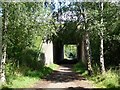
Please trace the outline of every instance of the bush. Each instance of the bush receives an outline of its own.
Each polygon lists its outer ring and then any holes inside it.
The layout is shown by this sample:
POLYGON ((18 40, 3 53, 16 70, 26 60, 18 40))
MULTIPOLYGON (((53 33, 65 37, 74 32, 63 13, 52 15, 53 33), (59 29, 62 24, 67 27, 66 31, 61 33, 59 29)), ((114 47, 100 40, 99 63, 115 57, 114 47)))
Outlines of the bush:
POLYGON ((88 78, 90 80, 94 81, 94 85, 95 83, 97 87, 102 88, 119 88, 120 86, 120 71, 119 70, 115 70, 109 69, 106 73, 102 74, 100 74, 99 69, 99 66, 94 66, 97 67, 93 69, 96 70, 97 70, 99 71, 95 71, 94 75, 91 77, 92 76, 88 76, 88 74, 87 70, 83 64, 79 62, 80 63, 78 63, 75 65, 73 70, 76 72, 77 72, 88 78))
POLYGON ((14 63, 10 62, 6 64, 5 68, 6 72, 5 73, 7 78, 6 79, 7 83, 12 83, 10 81, 16 78, 16 73, 15 73, 17 68, 14 63), (14 77, 13 78, 13 76, 14 76, 14 77))
POLYGON ((25 65, 30 68, 35 70, 41 68, 40 66, 43 66, 41 62, 37 60, 38 55, 38 51, 36 50, 29 49, 25 50, 22 54, 21 59, 22 62, 21 65, 25 65))
POLYGON ((88 72, 86 68, 82 62, 78 62, 80 63, 75 64, 73 69, 74 71, 79 73, 83 75, 84 76, 88 75, 88 72))
POLYGON ((90 80, 94 81, 97 86, 100 87, 111 88, 115 88, 120 86, 119 82, 119 78, 118 74, 117 74, 113 71, 112 70, 108 70, 105 74, 99 74, 92 77, 89 77, 90 80))
POLYGON ((103 85, 107 86, 105 87, 111 87, 109 88, 113 87, 117 87, 119 84, 118 80, 119 82, 118 78, 118 75, 110 70, 107 72, 106 72, 105 76, 104 74, 105 80, 103 81, 103 85))
POLYGON ((39 70, 32 70, 31 68, 24 66, 18 68, 13 65, 12 63, 8 63, 7 65, 6 63, 6 73, 7 81, 6 85, 2 86, 5 87, 19 88, 23 87, 22 88, 26 87, 30 87, 27 85, 30 85, 36 82, 40 79, 49 74, 52 73, 53 70, 49 67, 43 66, 45 67, 40 67, 39 70))

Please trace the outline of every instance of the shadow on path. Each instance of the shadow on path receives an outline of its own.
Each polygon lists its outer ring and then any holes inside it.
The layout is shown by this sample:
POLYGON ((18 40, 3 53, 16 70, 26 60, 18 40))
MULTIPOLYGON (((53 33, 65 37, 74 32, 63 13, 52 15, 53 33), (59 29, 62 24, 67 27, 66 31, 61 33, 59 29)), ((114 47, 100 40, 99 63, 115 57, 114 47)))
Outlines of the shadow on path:
POLYGON ((11 88, 2 88, 2 90, 27 90, 25 89, 30 90, 120 90, 120 88, 96 88, 86 79, 77 73, 73 72, 72 69, 73 65, 60 65, 59 69, 53 72, 52 74, 45 77, 41 80, 35 84, 35 85, 30 88, 13 88, 15 89, 11 88))
POLYGON ((40 90, 40 88, 44 90, 45 88, 45 90, 48 89, 52 89, 50 90, 54 89, 67 90, 76 89, 78 87, 83 89, 84 87, 86 88, 91 87, 91 88, 93 87, 92 84, 88 83, 88 81, 83 77, 79 74, 75 72, 72 71, 73 65, 74 64, 64 64, 60 65, 59 69, 54 71, 53 73, 45 77, 34 86, 35 88, 39 88, 40 90))
POLYGON ((45 77, 33 87, 32 88, 36 90, 120 90, 120 88, 113 88, 115 89, 111 88, 107 89, 108 88, 97 88, 93 86, 90 82, 79 74, 72 71, 72 69, 73 65, 69 65, 71 64, 67 65, 60 65, 59 69, 53 72, 52 74, 45 77))
POLYGON ((72 71, 72 66, 74 65, 61 65, 59 69, 59 70, 54 71, 52 74, 44 78, 43 79, 47 81, 56 82, 70 82, 76 80, 85 80, 85 78, 84 78, 78 74, 72 71))

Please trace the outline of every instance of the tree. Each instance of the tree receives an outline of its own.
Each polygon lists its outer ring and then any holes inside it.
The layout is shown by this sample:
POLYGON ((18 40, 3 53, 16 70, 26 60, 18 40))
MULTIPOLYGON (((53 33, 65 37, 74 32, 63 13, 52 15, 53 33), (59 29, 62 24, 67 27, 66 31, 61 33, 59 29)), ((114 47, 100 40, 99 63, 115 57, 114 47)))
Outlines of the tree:
POLYGON ((101 3, 101 24, 100 37, 100 61, 101 69, 102 73, 105 73, 104 58, 104 42, 103 44, 104 40, 104 31, 103 18, 103 4, 104 6, 103 1, 101 1, 100 5, 101 3))
POLYGON ((119 25, 118 25, 120 22, 120 7, 118 3, 116 2, 117 3, 112 3, 108 2, 110 3, 105 3, 104 6, 104 14, 103 12, 104 16, 104 25, 105 29, 104 34, 104 50, 105 64, 106 68, 112 65, 113 66, 117 65, 117 67, 120 62, 119 59, 120 58, 118 54, 120 50, 119 48, 120 44, 119 39, 120 34, 119 29, 119 25))
MULTIPOLYGON (((55 36, 55 26, 57 26, 55 23, 55 25, 51 22, 55 22, 54 21, 52 18, 51 12, 49 7, 47 7, 47 8, 43 6, 43 3, 39 2, 33 3, 35 2, 10 2, 7 7, 8 14, 8 21, 7 30, 8 28, 7 35, 7 52, 8 62, 14 62, 16 65, 17 66, 21 65, 26 62, 23 58, 24 53, 29 49, 33 49, 35 46, 35 44, 34 43, 36 38, 39 37, 41 38, 41 41, 39 41, 39 43, 43 43, 43 41, 42 40, 47 41, 45 42, 52 40, 53 33, 55 36)), ((5 7, 4 7, 2 8, 7 8, 5 7)), ((39 52, 41 52, 40 50, 39 52)))
MULTIPOLYGON (((96 61, 99 66, 100 64, 101 69, 101 72, 104 72, 105 70, 105 65, 108 66, 108 62, 112 63, 114 58, 110 58, 111 55, 109 57, 108 53, 109 52, 110 54, 110 47, 112 48, 114 48, 109 45, 111 44, 108 44, 108 42, 112 44, 113 41, 111 41, 114 36, 115 36, 113 32, 117 32, 117 29, 114 29, 114 25, 115 26, 118 24, 114 24, 119 22, 119 15, 118 17, 119 13, 119 12, 117 4, 108 2, 104 2, 99 3, 90 3, 87 5, 86 5, 88 12, 88 21, 91 25, 88 27, 91 28, 90 32, 91 38, 90 36, 92 44, 94 43, 94 45, 92 45, 92 49, 93 53, 92 54, 94 58, 94 63, 93 63, 94 65, 96 61), (96 48, 96 49, 93 48, 97 47, 96 48), (104 61, 105 58, 105 63, 104 61), (107 56, 106 54, 107 52, 107 56), (109 58, 109 61, 108 59, 109 58)), ((111 52, 112 56, 113 54, 111 52)), ((116 57, 118 57, 117 55, 116 57)), ((116 61, 118 61, 117 59, 116 61)), ((119 35, 119 32, 118 33, 119 35)), ((117 45, 116 46, 117 48, 117 45)))
POLYGON ((88 25, 89 27, 88 23, 89 24, 87 20, 87 13, 85 7, 84 8, 84 16, 83 14, 84 19, 84 23, 85 37, 85 42, 86 52, 87 60, 88 74, 91 75, 93 74, 93 72, 91 60, 91 53, 90 49, 90 47, 91 49, 90 44, 89 32, 88 28, 89 30, 88 25))
POLYGON ((5 3, 3 3, 3 8, 4 6, 3 13, 3 25, 2 38, 2 58, 0 64, 1 62, 0 67, 0 81, 3 83, 7 82, 6 81, 5 74, 5 70, 6 58, 7 54, 6 53, 7 49, 6 51, 7 47, 7 42, 6 44, 7 40, 6 42, 7 38, 7 29, 8 21, 8 17, 7 4, 5 3))

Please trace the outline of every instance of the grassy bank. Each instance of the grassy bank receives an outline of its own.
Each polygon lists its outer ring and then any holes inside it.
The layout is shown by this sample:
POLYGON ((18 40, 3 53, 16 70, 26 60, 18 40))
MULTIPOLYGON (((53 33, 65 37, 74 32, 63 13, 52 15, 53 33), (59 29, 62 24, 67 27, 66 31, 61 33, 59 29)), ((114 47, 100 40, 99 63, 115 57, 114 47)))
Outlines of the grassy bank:
POLYGON ((88 80, 93 81, 93 85, 94 83, 96 87, 101 88, 119 88, 120 86, 120 71, 118 70, 111 70, 113 69, 107 70, 105 74, 101 74, 99 73, 95 74, 92 76, 88 76, 88 73, 86 69, 83 64, 79 63, 74 66, 74 71, 79 73, 83 76, 87 78, 88 80))
POLYGON ((34 84, 35 83, 46 76, 47 75, 51 74, 54 70, 55 69, 59 68, 58 67, 58 65, 54 64, 50 64, 52 65, 42 67, 41 69, 37 70, 30 70, 29 68, 25 67, 21 67, 21 69, 15 69, 17 70, 13 72, 15 73, 10 72, 12 73, 8 72, 6 73, 7 75, 7 83, 4 85, 0 87, 3 88, 28 88, 33 86, 34 84))
POLYGON ((37 77, 32 77, 26 76, 20 75, 22 76, 19 76, 11 80, 11 83, 7 83, 6 85, 2 86, 2 88, 26 88, 30 87, 40 79, 37 77))

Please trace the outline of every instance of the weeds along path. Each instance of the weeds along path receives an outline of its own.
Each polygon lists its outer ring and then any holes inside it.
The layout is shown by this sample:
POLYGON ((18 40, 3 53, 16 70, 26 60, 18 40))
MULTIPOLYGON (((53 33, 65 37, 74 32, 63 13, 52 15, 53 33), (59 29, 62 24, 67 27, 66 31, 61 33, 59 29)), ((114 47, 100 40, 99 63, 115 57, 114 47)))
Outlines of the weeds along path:
POLYGON ((44 90, 56 88, 59 88, 61 90, 72 90, 76 89, 74 90, 79 89, 91 89, 95 87, 87 80, 80 75, 72 71, 72 65, 61 65, 58 70, 55 71, 50 75, 41 80, 35 84, 32 88, 40 88, 44 90))

